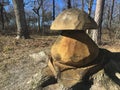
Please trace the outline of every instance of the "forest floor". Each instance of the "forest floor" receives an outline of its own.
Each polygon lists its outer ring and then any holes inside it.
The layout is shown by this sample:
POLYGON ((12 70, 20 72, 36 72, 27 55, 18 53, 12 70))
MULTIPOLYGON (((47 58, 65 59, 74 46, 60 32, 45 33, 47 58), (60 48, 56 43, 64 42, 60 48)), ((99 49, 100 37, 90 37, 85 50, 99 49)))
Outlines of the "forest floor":
MULTIPOLYGON (((57 37, 58 36, 43 36, 33 35, 35 36, 30 36, 34 38, 35 39, 31 39, 23 40, 25 39, 16 40, 15 37, 11 36, 0 36, 0 90, 30 90, 31 87, 30 87, 24 84, 27 83, 29 83, 30 78, 34 78, 32 77, 33 73, 35 76, 38 71, 39 73, 39 71, 42 66, 41 67, 39 63, 38 65, 38 62, 31 58, 30 55, 34 53, 39 53, 39 52, 44 50, 45 49, 50 50, 51 45, 53 44, 57 37)), ((110 43, 110 42, 100 46, 101 47, 109 50, 113 52, 120 52, 120 40, 118 40, 113 43, 110 43)))

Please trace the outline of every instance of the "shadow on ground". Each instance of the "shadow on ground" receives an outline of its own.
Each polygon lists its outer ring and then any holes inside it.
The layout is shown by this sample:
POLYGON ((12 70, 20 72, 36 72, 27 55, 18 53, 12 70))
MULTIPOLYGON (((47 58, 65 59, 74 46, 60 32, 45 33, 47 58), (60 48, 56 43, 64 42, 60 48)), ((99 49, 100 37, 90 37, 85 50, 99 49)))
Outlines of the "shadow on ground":
MULTIPOLYGON (((105 49, 101 49, 100 47, 100 51, 98 56, 94 62, 90 63, 91 64, 97 64, 97 66, 89 70, 88 71, 84 76, 82 82, 78 83, 77 84, 73 86, 69 89, 67 90, 80 90, 78 89, 85 90, 102 90, 100 89, 105 90, 119 90, 120 88, 120 52, 116 52, 114 53, 109 51, 105 49)), ((56 78, 52 78, 55 80, 50 79, 52 80, 49 79, 49 84, 48 82, 44 82, 42 85, 42 87, 47 87, 49 85, 58 82, 54 79, 56 78)), ((46 89, 44 90, 48 90, 50 89, 46 89)), ((60 90, 59 88, 58 90, 60 90)))
MULTIPOLYGON (((118 73, 120 75, 120 52, 114 52, 116 53, 109 52, 109 51, 105 49, 101 49, 100 52, 101 50, 99 58, 96 59, 98 59, 97 61, 102 57, 102 58, 104 61, 102 63, 101 67, 99 67, 99 69, 95 72, 98 72, 100 70, 104 70, 104 73, 102 74, 106 74, 104 77, 104 75, 100 78, 96 78, 99 79, 104 78, 103 80, 99 80, 101 85, 107 89, 109 86, 107 86, 108 85, 112 85, 114 88, 114 84, 116 84, 115 87, 116 85, 120 86, 120 76, 115 76, 117 75, 115 74, 118 73), (110 80, 109 81, 111 81, 111 84, 108 84, 106 86, 106 83, 108 80, 108 78, 112 80, 110 80), (108 77, 106 77, 107 75, 108 77)), ((85 79, 87 75, 87 79, 83 80, 83 82, 79 83, 72 87, 72 90, 76 90, 80 89, 85 90, 90 90, 91 86, 95 83, 95 79, 91 78, 93 79, 89 79, 88 76, 87 74, 85 77, 85 79)), ((93 75, 95 73, 92 73, 89 77, 93 75)), ((95 62, 98 63, 99 63, 99 62, 95 62)), ((99 86, 98 88, 100 88, 99 86)), ((109 90, 111 90, 110 88, 109 90)), ((115 88, 114 90, 116 90, 115 88)))

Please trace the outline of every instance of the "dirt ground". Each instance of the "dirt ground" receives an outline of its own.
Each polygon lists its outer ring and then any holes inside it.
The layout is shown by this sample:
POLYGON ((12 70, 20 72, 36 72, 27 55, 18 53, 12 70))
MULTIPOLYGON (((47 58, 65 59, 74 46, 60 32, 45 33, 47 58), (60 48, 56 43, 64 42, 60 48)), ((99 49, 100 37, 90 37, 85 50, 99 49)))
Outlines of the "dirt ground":
POLYGON ((0 90, 26 90, 21 88, 23 85, 20 84, 24 84, 26 78, 30 78, 34 73, 38 72, 40 71, 38 71, 40 67, 34 60, 29 57, 30 54, 37 53, 45 49, 46 48, 50 49, 49 48, 53 43, 56 38, 55 36, 49 37, 51 36, 43 36, 41 37, 37 36, 33 36, 33 39, 29 39, 25 40, 24 39, 18 40, 14 39, 16 38, 12 36, 0 36, 0 90))
MULTIPOLYGON (((31 88, 26 86, 24 88, 20 86, 24 86, 24 82, 27 82, 27 79, 25 78, 31 78, 31 74, 39 72, 39 69, 41 66, 37 64, 34 60, 29 57, 30 54, 37 53, 45 49, 51 50, 50 49, 51 45, 53 44, 57 37, 58 36, 39 36, 35 35, 37 36, 33 36, 32 35, 33 39, 29 39, 25 40, 24 39, 16 40, 15 37, 11 36, 0 36, 0 90, 30 90, 25 88, 31 88), (25 74, 20 74, 23 73, 25 74)), ((120 40, 119 40, 115 42, 117 43, 111 43, 103 45, 102 45, 99 47, 105 48, 113 52, 120 52, 120 40)))

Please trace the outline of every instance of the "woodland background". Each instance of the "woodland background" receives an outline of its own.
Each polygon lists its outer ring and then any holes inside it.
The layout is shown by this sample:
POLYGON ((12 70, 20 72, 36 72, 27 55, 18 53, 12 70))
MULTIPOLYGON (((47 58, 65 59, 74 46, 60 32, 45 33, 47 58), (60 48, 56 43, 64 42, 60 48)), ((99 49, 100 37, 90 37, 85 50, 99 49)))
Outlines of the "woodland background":
MULTIPOLYGON (((31 34, 35 34, 36 33, 40 35, 48 35, 55 32, 50 31, 49 28, 52 22, 59 13, 68 8, 79 8, 87 12, 91 17, 95 18, 95 10, 97 9, 96 6, 97 1, 102 1, 100 0, 26 0, 22 1, 16 0, 8 0, 0 0, 2 3, 2 1, 6 2, 5 5, 1 3, 1 11, 0 16, 1 14, 0 23, 0 32, 6 34, 13 34, 15 35, 19 33, 23 31, 27 31, 31 34), (15 4, 20 5, 18 4, 22 3, 24 5, 19 7, 24 7, 24 11, 23 14, 25 14, 25 18, 26 26, 28 27, 23 27, 27 29, 26 30, 22 30, 22 28, 20 32, 19 31, 17 27, 15 16, 14 8, 15 4), (15 1, 17 2, 15 3, 13 2, 15 1), (17 32, 18 30, 18 33, 17 32)), ((106 37, 108 36, 110 40, 112 40, 119 39, 120 37, 120 0, 102 0, 103 5, 101 8, 103 14, 101 14, 100 19, 98 22, 100 23, 99 28, 103 30, 98 30, 99 35, 100 34, 105 33, 107 34, 106 37)), ((97 37, 101 38, 102 37, 96 36, 97 37)), ((20 10, 19 8, 18 10, 20 10)))

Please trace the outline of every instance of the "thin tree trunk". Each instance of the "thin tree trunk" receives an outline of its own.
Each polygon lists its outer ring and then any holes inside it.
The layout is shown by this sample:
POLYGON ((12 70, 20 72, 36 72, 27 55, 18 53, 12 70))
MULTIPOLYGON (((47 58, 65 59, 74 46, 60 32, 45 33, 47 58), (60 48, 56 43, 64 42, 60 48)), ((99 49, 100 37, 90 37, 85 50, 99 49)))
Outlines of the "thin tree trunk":
POLYGON ((82 0, 82 11, 84 11, 84 0, 82 0))
POLYGON ((109 28, 111 28, 112 16, 113 15, 114 3, 115 0, 112 0, 112 4, 111 9, 109 20, 109 28))
POLYGON ((55 0, 53 0, 53 21, 55 18, 55 0))
POLYGON ((108 30, 109 29, 109 25, 110 13, 110 6, 108 6, 107 15, 107 21, 108 19, 107 25, 108 30))
POLYGON ((112 0, 112 4, 111 9, 109 5, 109 11, 108 16, 109 14, 108 19, 108 27, 110 39, 112 39, 111 28, 112 18, 114 6, 114 1, 116 0, 112 0))
POLYGON ((40 15, 38 13, 38 32, 40 32, 40 15))
POLYGON ((35 1, 34 2, 34 6, 36 2, 37 2, 39 6, 38 7, 34 7, 33 10, 37 15, 38 16, 37 20, 38 24, 38 32, 42 33, 43 25, 43 15, 44 17, 43 12, 43 0, 39 1, 39 0, 35 1), (41 14, 42 18, 41 20, 40 14, 39 11, 40 13, 40 7, 42 10, 42 16, 41 14), (41 28, 42 25, 42 30, 41 28))
POLYGON ((2 27, 2 31, 3 33, 5 28, 4 27, 4 20, 3 9, 4 9, 2 4, 1 6, 0 4, 0 11, 1 17, 2 27))
MULTIPOLYGON (((89 17, 91 14, 92 7, 93 3, 93 0, 89 0, 88 5, 88 11, 89 17)), ((85 33, 90 34, 90 31, 88 30, 85 31, 87 32, 85 33)))
POLYGON ((44 7, 43 0, 41 0, 41 4, 42 14, 42 20, 41 24, 42 28, 42 35, 44 35, 44 7))
POLYGON ((16 38, 18 39, 22 37, 22 35, 25 39, 30 38, 28 30, 26 21, 25 16, 24 7, 23 0, 12 0, 13 2, 15 15, 16 19, 17 27, 17 37, 16 38))
POLYGON ((72 7, 71 4, 71 0, 67 0, 67 8, 71 8, 72 7))
POLYGON ((92 6, 93 4, 93 0, 89 0, 88 9, 88 14, 91 15, 92 6))
POLYGON ((98 29, 94 29, 92 32, 92 38, 96 43, 97 44, 101 43, 101 33, 102 19, 103 14, 104 4, 105 0, 97 0, 95 14, 95 20, 98 26, 98 29))

